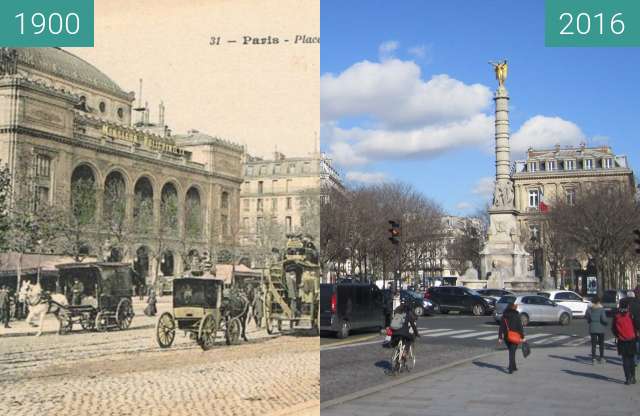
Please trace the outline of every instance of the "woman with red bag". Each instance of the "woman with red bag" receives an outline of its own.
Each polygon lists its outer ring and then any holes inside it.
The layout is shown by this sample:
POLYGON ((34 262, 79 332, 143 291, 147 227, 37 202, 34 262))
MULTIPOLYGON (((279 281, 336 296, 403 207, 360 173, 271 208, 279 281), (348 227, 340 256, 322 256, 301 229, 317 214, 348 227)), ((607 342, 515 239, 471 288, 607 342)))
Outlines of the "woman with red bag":
POLYGON ((524 342, 525 336, 520 316, 514 303, 510 303, 504 311, 500 325, 498 336, 499 337, 498 342, 500 343, 505 342, 509 352, 509 362, 508 371, 510 375, 517 370, 515 358, 518 346, 524 342))

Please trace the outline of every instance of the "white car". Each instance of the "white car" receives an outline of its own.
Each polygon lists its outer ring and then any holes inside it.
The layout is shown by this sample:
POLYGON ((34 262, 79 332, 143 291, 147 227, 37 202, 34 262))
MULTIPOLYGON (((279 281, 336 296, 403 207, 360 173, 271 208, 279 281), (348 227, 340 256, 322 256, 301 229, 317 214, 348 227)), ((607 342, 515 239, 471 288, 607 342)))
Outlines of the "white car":
POLYGON ((585 299, 573 291, 561 290, 551 290, 553 291, 538 292, 538 295, 543 296, 553 301, 562 306, 568 307, 572 312, 573 317, 584 317, 588 308, 591 306, 591 302, 585 299))

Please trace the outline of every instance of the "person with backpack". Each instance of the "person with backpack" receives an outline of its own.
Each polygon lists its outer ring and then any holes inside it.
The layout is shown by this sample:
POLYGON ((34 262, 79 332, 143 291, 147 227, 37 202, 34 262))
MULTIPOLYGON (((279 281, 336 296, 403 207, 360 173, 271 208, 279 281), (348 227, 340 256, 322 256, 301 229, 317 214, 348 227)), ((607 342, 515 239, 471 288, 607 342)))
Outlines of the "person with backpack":
POLYGON ((591 350, 592 364, 596 364, 596 345, 599 347, 599 356, 597 359, 598 364, 603 364, 604 352, 604 335, 609 322, 604 309, 600 301, 600 297, 596 295, 592 300, 592 305, 587 311, 585 318, 588 324, 590 336, 591 336, 591 350))
POLYGON ((518 346, 525 341, 525 336, 520 316, 514 303, 510 303, 505 310, 502 316, 498 334, 498 341, 500 344, 504 341, 509 352, 509 360, 508 371, 510 375, 515 371, 517 371, 516 360, 516 353, 518 346))
POLYGON ((639 362, 638 354, 640 354, 640 298, 636 295, 635 291, 628 291, 627 296, 620 301, 620 305, 624 305, 628 308, 634 323, 637 338, 636 343, 636 350, 637 352, 635 361, 637 365, 639 362))
POLYGON ((405 353, 409 351, 409 347, 413 343, 415 338, 420 337, 417 327, 416 322, 417 319, 411 307, 408 303, 401 303, 394 311, 394 315, 391 321, 390 326, 393 332, 392 331, 391 345, 395 347, 400 339, 403 339, 405 348, 405 353), (413 336, 410 332, 410 327, 413 331, 413 336))
POLYGON ((619 307, 614 316, 612 326, 612 331, 617 340, 617 350, 622 359, 623 368, 625 376, 625 385, 636 384, 635 373, 635 363, 637 331, 637 324, 633 319, 632 315, 626 302, 621 302, 619 307))

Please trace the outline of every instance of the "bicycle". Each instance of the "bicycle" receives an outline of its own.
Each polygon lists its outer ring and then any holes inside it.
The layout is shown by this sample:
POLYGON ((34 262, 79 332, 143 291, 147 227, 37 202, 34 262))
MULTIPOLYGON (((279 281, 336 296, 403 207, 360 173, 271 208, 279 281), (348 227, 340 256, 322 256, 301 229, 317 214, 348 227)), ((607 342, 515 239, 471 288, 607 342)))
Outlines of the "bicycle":
POLYGON ((390 371, 392 375, 396 375, 402 372, 404 368, 409 373, 415 366, 416 358, 414 352, 413 343, 410 344, 407 352, 405 352, 405 341, 401 338, 394 349, 393 354, 391 360, 391 369, 390 371))

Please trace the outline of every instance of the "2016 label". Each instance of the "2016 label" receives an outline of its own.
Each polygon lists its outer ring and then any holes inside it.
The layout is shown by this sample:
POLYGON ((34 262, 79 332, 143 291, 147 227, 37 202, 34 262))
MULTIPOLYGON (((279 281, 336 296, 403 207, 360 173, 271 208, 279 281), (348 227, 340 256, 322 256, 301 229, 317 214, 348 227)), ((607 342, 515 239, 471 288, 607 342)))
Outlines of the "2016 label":
MULTIPOLYGON (((580 35, 586 35, 592 33, 592 17, 587 13, 580 13, 574 18, 573 13, 565 12, 560 15, 560 21, 566 24, 560 32, 560 35, 575 35, 576 33, 580 35)), ((593 15, 594 28, 600 36, 605 34, 605 27, 609 29, 609 33, 616 35, 622 35, 625 30, 625 24, 622 18, 623 13, 616 13, 607 21, 608 25, 605 26, 605 18, 603 12, 593 15)))

